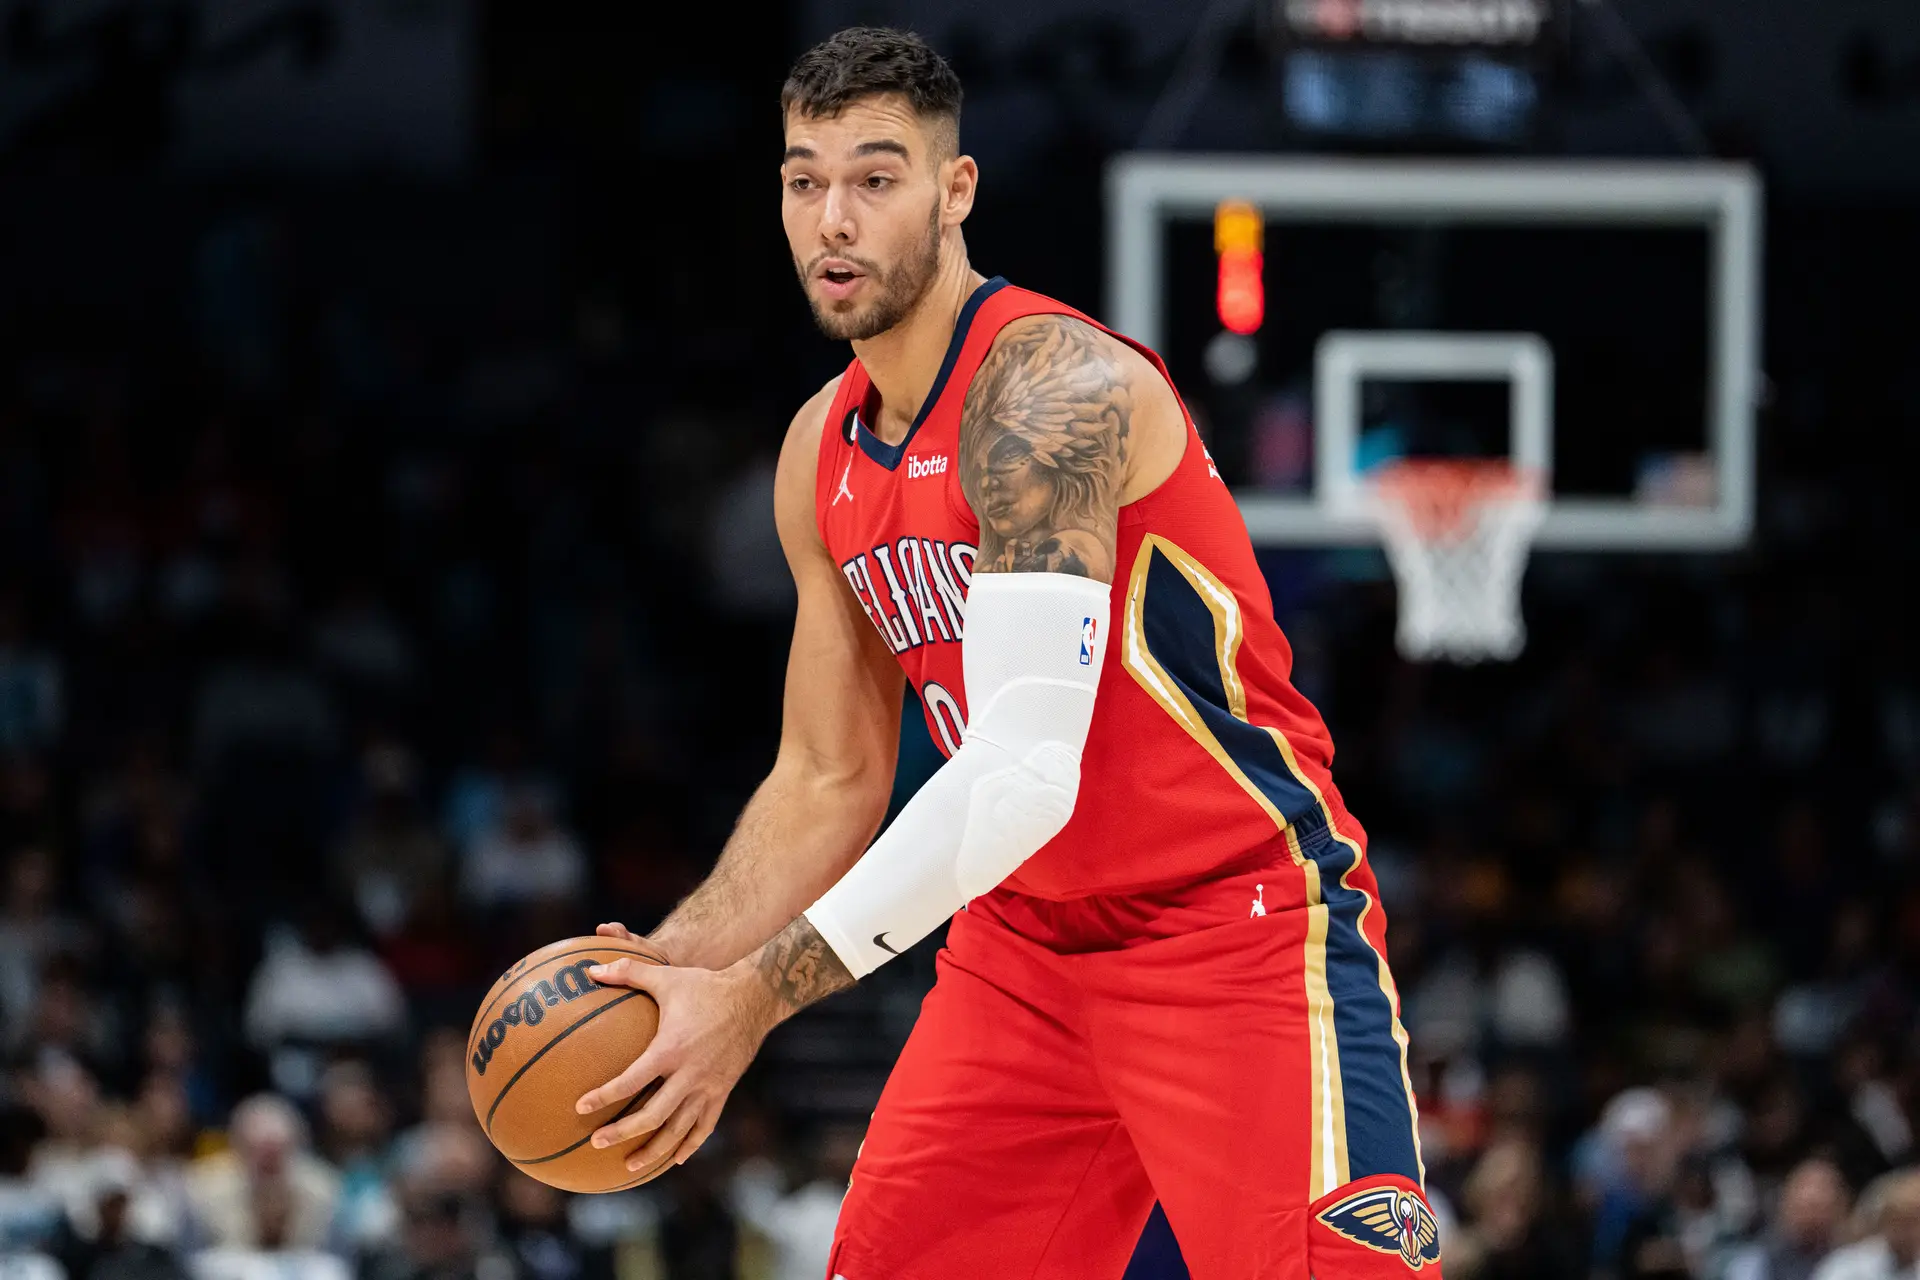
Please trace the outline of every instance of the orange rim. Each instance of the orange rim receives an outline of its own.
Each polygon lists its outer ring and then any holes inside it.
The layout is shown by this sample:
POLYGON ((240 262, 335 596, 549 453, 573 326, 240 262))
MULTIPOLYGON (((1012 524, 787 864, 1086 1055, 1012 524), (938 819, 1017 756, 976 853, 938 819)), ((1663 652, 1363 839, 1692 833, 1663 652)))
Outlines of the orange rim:
POLYGON ((1457 533, 1479 507, 1490 502, 1536 500, 1541 489, 1536 478, 1507 461, 1444 459, 1399 459, 1379 465, 1369 478, 1380 499, 1398 506, 1406 515, 1416 534, 1425 539, 1440 539, 1457 533))

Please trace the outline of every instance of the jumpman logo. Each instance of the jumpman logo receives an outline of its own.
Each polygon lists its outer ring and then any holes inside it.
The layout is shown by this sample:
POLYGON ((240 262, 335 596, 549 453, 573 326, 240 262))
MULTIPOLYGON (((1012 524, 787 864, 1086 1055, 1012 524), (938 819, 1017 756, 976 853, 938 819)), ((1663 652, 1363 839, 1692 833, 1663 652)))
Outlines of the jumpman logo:
POLYGON ((836 505, 843 498, 851 502, 854 497, 849 485, 849 479, 851 464, 850 456, 839 483, 839 489, 829 507, 836 505))
POLYGON ((1268 913, 1263 901, 1264 884, 1256 884, 1256 897, 1253 903, 1249 918, 1263 917, 1268 913))

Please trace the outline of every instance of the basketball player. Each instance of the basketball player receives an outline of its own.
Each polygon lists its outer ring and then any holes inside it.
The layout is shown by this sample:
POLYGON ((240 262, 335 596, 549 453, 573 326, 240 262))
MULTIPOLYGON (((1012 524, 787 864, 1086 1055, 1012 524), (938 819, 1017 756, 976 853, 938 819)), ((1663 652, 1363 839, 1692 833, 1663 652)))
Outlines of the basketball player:
POLYGON ((855 28, 804 54, 785 86, 784 224, 803 288, 824 331, 852 343, 856 359, 793 418, 778 468, 777 520, 799 591, 778 758, 709 877, 652 935, 676 968, 618 962, 595 976, 651 992, 662 1007, 659 1035, 626 1073, 580 1099, 582 1113, 635 1098, 596 1143, 659 1131, 631 1161, 635 1172, 692 1154, 771 1026, 883 965, 952 917, 934 988, 878 1104, 839 1222, 830 1271, 845 1280, 1119 1277, 1157 1195, 1193 1274, 1203 1280, 1294 1280, 1440 1273, 1381 908, 1362 833, 1333 784, 1324 722, 1288 681, 1290 658, 1241 519, 1157 357, 1070 308, 974 271, 962 237, 979 171, 957 148, 961 88, 948 66, 915 36, 855 28), (892 785, 903 671, 948 759, 869 849, 892 785))

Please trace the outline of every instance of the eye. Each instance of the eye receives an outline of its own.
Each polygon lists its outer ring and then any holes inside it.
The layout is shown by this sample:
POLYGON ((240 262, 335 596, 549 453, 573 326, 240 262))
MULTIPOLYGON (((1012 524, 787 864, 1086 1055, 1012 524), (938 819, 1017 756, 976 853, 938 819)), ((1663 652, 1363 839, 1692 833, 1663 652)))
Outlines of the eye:
POLYGON ((863 185, 873 190, 881 190, 893 184, 894 180, 890 175, 876 174, 868 177, 863 185))
POLYGON ((814 184, 810 177, 802 175, 790 179, 788 185, 790 189, 796 192, 811 190, 814 184))

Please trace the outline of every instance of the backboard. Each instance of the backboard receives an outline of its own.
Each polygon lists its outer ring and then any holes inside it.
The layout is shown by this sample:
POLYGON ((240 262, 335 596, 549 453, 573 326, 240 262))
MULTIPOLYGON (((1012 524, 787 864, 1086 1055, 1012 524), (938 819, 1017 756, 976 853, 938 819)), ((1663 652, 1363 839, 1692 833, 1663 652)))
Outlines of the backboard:
MULTIPOLYGON (((1596 376, 1587 342, 1527 327, 1539 302, 1477 305, 1473 271, 1456 268, 1447 286, 1454 303, 1425 310, 1459 327, 1361 327, 1333 322, 1352 310, 1326 306, 1326 326, 1300 312, 1347 287, 1337 267, 1315 295, 1279 296, 1271 306, 1294 326, 1294 363, 1311 369, 1311 465, 1293 489, 1236 482, 1236 494, 1257 544, 1351 545, 1379 540, 1364 499, 1367 467, 1375 459, 1365 418, 1370 389, 1387 383, 1505 385, 1505 450, 1514 462, 1548 478, 1550 501, 1534 545, 1545 548, 1629 551, 1727 550, 1744 544, 1752 523, 1761 282, 1760 184, 1752 169, 1731 164, 1492 161, 1381 161, 1131 154, 1115 159, 1108 172, 1108 302, 1113 326, 1165 352, 1194 344, 1196 316, 1172 305, 1180 285, 1169 246, 1185 224, 1208 224, 1223 201, 1250 202, 1267 222, 1269 248, 1319 244, 1329 226, 1365 236, 1446 234, 1484 269, 1489 246, 1512 245, 1522 280, 1503 291, 1517 298, 1530 283, 1562 313, 1586 307, 1581 290, 1605 290, 1615 282, 1631 296, 1606 300, 1628 329, 1644 317, 1653 346, 1669 312, 1697 309, 1699 334, 1684 345, 1697 359, 1698 390, 1657 405, 1657 416, 1700 419, 1663 427, 1658 448, 1637 444, 1628 394, 1613 417, 1593 412, 1596 376), (1576 475, 1563 484, 1555 455, 1606 451, 1612 427, 1640 455, 1613 463, 1635 479, 1583 491, 1576 475), (1587 258, 1592 236, 1605 236, 1610 261, 1637 265, 1640 274, 1597 268, 1587 258), (1649 282, 1694 294, 1678 304, 1648 291, 1649 282), (1571 362, 1583 369, 1571 387, 1557 385, 1556 369, 1571 362), (1669 269, 1666 256, 1689 253, 1701 261, 1669 269), (1652 233, 1644 253, 1634 248, 1639 233, 1652 233)), ((1617 377, 1651 397, 1654 382, 1622 364, 1617 377)), ((1351 289, 1364 293, 1370 283, 1356 274, 1351 289)), ((1357 265, 1372 251, 1356 240, 1357 265)))

